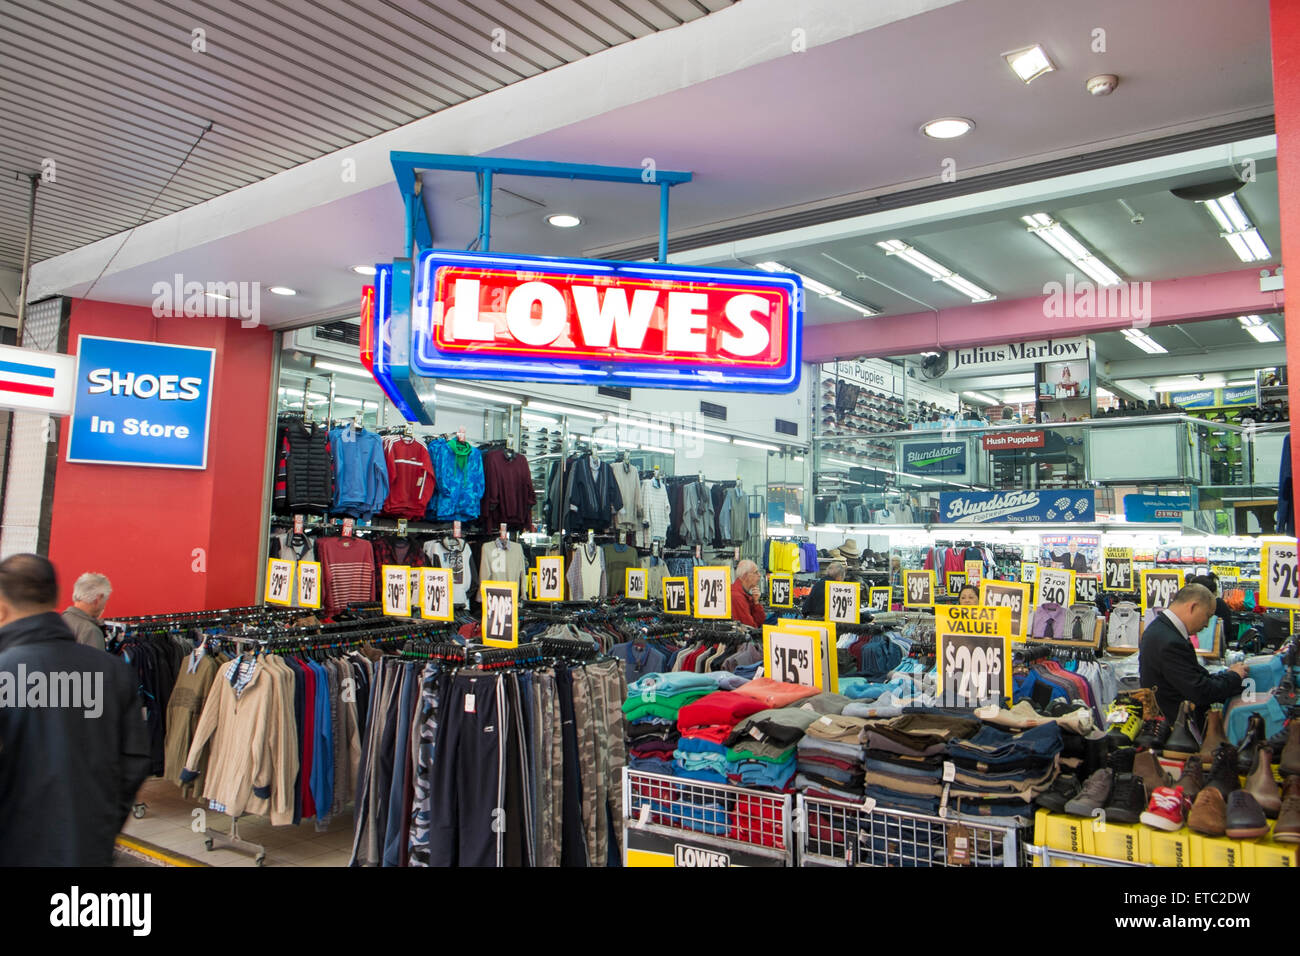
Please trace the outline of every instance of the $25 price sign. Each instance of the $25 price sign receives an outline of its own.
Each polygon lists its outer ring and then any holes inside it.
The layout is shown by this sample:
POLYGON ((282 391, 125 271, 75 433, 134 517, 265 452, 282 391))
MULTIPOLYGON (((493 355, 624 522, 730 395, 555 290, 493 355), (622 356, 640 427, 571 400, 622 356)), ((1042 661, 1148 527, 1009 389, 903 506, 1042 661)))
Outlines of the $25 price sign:
POLYGON ((1296 539, 1286 541, 1265 541, 1262 546, 1260 579, 1262 592, 1261 601, 1265 606, 1300 609, 1300 566, 1296 539))
POLYGON ((549 556, 537 558, 537 579, 535 599, 539 601, 554 602, 564 601, 564 587, 563 556, 549 556))

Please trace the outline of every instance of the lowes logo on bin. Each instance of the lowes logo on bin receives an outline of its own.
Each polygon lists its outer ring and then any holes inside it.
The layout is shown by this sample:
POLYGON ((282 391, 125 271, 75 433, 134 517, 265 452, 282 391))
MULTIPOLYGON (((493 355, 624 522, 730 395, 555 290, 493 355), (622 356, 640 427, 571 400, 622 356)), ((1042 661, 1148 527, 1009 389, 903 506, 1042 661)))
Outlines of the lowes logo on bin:
POLYGON ((940 492, 940 522, 963 523, 980 522, 1047 523, 1091 522, 1095 520, 1095 490, 1063 489, 1050 491, 972 492, 940 492))
POLYGON ((731 867, 730 856, 723 852, 708 850, 698 847, 677 843, 675 847, 675 867, 731 867))
POLYGON ((943 475, 956 475, 966 473, 966 445, 962 443, 937 444, 932 442, 902 444, 902 471, 906 474, 943 475))
POLYGON ((76 382, 67 454, 68 462, 205 469, 215 350, 90 336, 79 337, 76 382))

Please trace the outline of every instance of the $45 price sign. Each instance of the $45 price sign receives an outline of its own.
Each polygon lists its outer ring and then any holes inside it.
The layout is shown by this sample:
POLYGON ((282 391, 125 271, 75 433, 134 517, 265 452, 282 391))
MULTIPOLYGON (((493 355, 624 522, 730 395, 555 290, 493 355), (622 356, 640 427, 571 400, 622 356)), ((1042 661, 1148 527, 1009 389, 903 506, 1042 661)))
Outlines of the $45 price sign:
POLYGON ((1288 608, 1300 608, 1300 565, 1296 539, 1283 541, 1265 541, 1262 546, 1260 579, 1262 592, 1261 603, 1266 606, 1288 608))
POLYGON ((731 573, 729 567, 719 566, 717 567, 699 567, 694 569, 694 574, 696 599, 695 617, 702 619, 731 619, 731 573))

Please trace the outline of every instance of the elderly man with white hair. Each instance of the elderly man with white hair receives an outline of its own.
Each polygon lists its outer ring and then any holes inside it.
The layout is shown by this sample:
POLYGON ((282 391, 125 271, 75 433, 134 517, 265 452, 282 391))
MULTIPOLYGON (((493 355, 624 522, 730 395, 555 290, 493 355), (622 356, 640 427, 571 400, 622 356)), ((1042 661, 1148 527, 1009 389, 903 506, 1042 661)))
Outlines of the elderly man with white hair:
POLYGON ((758 599, 760 592, 759 582, 760 574, 755 561, 744 559, 737 566, 731 592, 731 605, 732 617, 735 621, 754 627, 761 627, 766 619, 766 612, 758 599))
POLYGON ((75 636, 77 643, 105 650, 105 637, 101 626, 103 614, 112 591, 109 579, 102 574, 89 572, 81 575, 74 584, 73 603, 63 613, 63 619, 75 636))

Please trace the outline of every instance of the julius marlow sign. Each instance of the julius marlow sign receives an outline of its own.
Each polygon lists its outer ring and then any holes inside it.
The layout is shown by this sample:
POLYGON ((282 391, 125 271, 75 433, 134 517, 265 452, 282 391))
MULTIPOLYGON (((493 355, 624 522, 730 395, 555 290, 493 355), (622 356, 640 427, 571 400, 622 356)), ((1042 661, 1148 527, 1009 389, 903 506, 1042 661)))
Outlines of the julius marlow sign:
POLYGON ((1042 362, 1053 361, 1086 360, 1088 356, 1087 338, 1068 338, 1013 342, 1005 345, 985 346, 952 350, 949 355, 949 372, 967 368, 998 367, 1005 369, 1011 367, 1027 367, 1042 362))
POLYGON ((432 250, 422 253, 414 265, 409 369, 423 377, 629 385, 786 393, 798 387, 803 290, 798 276, 659 264, 574 260, 432 250))

